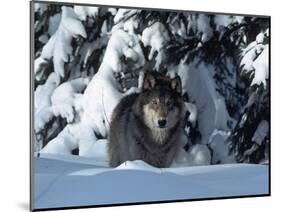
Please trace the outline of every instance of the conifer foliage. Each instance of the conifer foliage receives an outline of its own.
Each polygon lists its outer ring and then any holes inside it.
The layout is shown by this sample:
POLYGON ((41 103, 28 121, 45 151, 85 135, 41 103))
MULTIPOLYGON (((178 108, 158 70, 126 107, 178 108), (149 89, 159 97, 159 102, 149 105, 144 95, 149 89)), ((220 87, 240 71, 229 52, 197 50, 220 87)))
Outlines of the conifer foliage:
POLYGON ((34 31, 35 35, 34 46, 34 100, 34 129, 35 151, 51 153, 76 154, 90 157, 94 150, 96 141, 107 138, 111 112, 123 96, 141 90, 143 73, 148 70, 162 72, 173 78, 176 74, 181 77, 183 88, 183 97, 186 103, 187 112, 186 125, 186 143, 177 162, 189 161, 194 164, 196 155, 202 155, 204 164, 213 164, 237 162, 267 163, 269 158, 270 103, 269 60, 270 23, 268 17, 212 14, 180 11, 150 10, 84 6, 75 5, 69 6, 47 3, 34 3, 34 31), (192 159, 189 155, 195 155, 192 159))

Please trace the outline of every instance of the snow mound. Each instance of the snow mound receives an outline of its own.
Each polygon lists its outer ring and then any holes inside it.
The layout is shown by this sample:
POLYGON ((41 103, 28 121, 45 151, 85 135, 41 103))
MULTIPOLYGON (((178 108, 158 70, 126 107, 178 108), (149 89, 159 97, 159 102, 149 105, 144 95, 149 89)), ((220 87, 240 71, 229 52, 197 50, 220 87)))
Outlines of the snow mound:
POLYGON ((136 160, 134 161, 127 161, 123 163, 117 167, 116 168, 116 169, 120 169, 135 170, 148 170, 153 172, 157 172, 157 174, 160 170, 159 169, 152 166, 148 164, 141 160, 136 160))
POLYGON ((124 164, 117 168, 107 168, 90 163, 90 159, 74 156, 60 156, 56 158, 52 155, 53 159, 47 158, 35 158, 35 209, 45 208, 93 205, 157 201, 219 197, 251 195, 262 194, 268 194, 268 166, 264 165, 237 164, 173 168, 160 169, 151 167, 143 162, 135 161, 128 163, 128 168, 123 168, 124 164))
POLYGON ((189 150, 187 152, 183 149, 180 150, 176 156, 173 162, 172 167, 182 167, 195 166, 206 165, 210 165, 211 161, 211 155, 209 150, 207 146, 203 144, 198 144, 191 146, 189 150))

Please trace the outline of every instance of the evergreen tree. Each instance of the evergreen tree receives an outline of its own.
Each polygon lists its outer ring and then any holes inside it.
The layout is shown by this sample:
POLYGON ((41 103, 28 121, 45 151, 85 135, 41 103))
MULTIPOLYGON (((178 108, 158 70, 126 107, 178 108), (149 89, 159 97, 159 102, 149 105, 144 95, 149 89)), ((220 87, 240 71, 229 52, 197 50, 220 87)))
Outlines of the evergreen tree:
MULTIPOLYGON (((35 123, 36 151, 40 150, 49 143, 58 143, 60 151, 64 151, 60 145, 70 140, 73 145, 68 146, 71 152, 78 149, 80 155, 87 155, 86 147, 93 141, 107 137, 108 125, 112 108, 122 96, 140 89, 144 71, 157 71, 165 73, 171 77, 177 74, 181 77, 183 86, 183 96, 188 111, 186 126, 187 138, 186 151, 198 144, 208 147, 209 151, 212 156, 210 163, 245 162, 259 163, 268 161, 269 129, 269 83, 268 70, 269 18, 259 17, 205 14, 206 13, 163 11, 76 6, 70 7, 35 2, 35 123), (82 127, 89 130, 83 135, 77 133, 82 127), (98 103, 93 106, 95 100, 98 103)), ((49 151, 55 147, 49 145, 49 151)))

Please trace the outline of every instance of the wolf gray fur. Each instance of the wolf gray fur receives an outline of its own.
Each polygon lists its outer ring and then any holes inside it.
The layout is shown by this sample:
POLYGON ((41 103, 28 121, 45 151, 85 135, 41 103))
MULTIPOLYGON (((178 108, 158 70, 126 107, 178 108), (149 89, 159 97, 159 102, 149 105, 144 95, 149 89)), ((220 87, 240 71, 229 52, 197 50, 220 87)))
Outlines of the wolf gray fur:
POLYGON ((124 97, 116 107, 113 112, 110 125, 108 149, 109 163, 110 167, 115 167, 128 160, 142 160, 151 165, 157 167, 162 168, 170 166, 177 152, 181 146, 181 142, 184 132, 183 128, 185 115, 184 104, 181 94, 181 80, 177 75, 173 80, 156 72, 147 72, 144 77, 143 88, 142 92, 138 94, 132 94, 124 97))

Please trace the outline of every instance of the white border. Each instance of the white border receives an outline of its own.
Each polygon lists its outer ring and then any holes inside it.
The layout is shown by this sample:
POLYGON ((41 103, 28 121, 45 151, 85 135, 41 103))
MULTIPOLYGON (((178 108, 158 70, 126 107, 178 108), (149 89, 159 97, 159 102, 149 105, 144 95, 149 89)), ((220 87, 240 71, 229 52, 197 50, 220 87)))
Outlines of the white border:
MULTIPOLYGON (((29 151, 29 2, 24 0, 1 1, 0 22, 0 43, 0 56, 1 60, 0 67, 0 77, 1 105, 0 109, 1 125, 0 129, 1 157, 1 175, 0 182, 1 202, 0 207, 1 211, 26 211, 28 206, 29 194, 29 159, 28 155, 29 151)), ((281 148, 280 133, 280 110, 281 76, 280 53, 279 48, 281 48, 281 12, 277 0, 257 0, 253 1, 239 0, 171 0, 167 1, 161 0, 140 0, 136 1, 128 0, 98 0, 94 1, 86 0, 67 0, 71 2, 116 5, 143 7, 193 10, 217 12, 240 13, 251 14, 272 15, 271 24, 272 28, 271 43, 271 56, 272 60, 271 69, 272 129, 272 197, 204 201, 196 202, 175 203, 151 205, 131 206, 126 206, 110 208, 71 210, 68 211, 126 211, 124 212, 151 210, 158 211, 193 211, 197 212, 206 211, 226 212, 249 211, 277 211, 276 209, 280 208, 281 193, 280 154, 281 148)))

